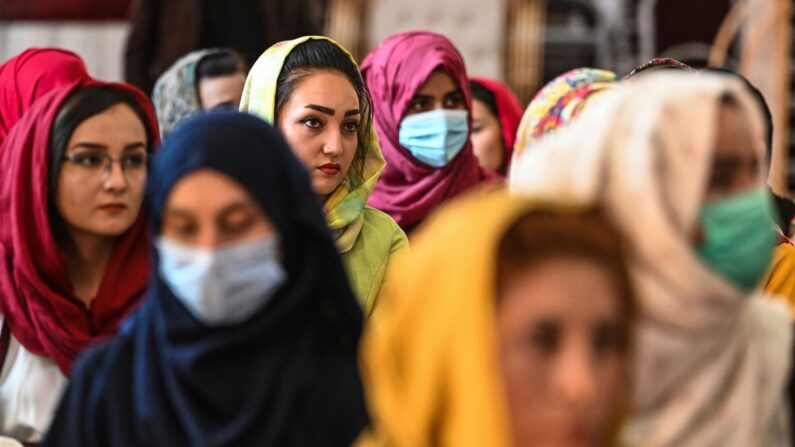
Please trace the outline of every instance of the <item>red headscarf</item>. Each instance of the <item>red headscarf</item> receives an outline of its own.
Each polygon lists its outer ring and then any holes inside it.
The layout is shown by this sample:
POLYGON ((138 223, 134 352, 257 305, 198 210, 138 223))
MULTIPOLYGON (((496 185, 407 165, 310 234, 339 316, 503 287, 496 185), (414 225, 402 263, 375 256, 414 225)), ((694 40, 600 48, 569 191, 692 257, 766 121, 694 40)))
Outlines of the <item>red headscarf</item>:
POLYGON ((57 89, 39 99, 10 132, 0 153, 0 264, 0 312, 12 333, 29 352, 52 359, 64 374, 68 373, 75 359, 88 345, 115 333, 119 321, 135 307, 145 290, 148 277, 149 252, 146 237, 145 217, 140 216, 132 227, 117 242, 96 297, 88 310, 80 300, 75 297, 73 287, 53 236, 48 213, 48 164, 51 127, 62 105, 72 92, 81 86, 108 86, 131 93, 146 113, 152 138, 158 135, 154 111, 147 97, 140 90, 125 84, 108 84, 90 80, 57 89))
POLYGON ((415 159, 408 150, 400 145, 398 136, 400 123, 411 100, 435 69, 442 67, 463 92, 469 116, 468 121, 471 130, 471 91, 463 59, 458 51, 449 40, 442 35, 427 31, 411 31, 393 35, 371 52, 363 62, 361 69, 365 81, 372 95, 375 126, 387 165, 368 202, 372 206, 391 215, 405 231, 409 232, 440 204, 484 180, 497 177, 480 167, 468 139, 465 146, 453 160, 442 168, 434 168, 415 159))
POLYGON ((11 129, 31 106, 35 100, 56 88, 83 81, 89 78, 88 72, 82 59, 76 54, 65 50, 49 48, 31 48, 10 59, 0 66, 0 145, 7 136, 11 129))
POLYGON ((471 81, 478 83, 493 94, 495 100, 497 112, 503 138, 505 150, 502 167, 499 172, 504 175, 508 170, 510 163, 517 131, 523 114, 523 110, 518 99, 513 91, 508 86, 501 82, 493 79, 477 77, 472 77, 471 81))

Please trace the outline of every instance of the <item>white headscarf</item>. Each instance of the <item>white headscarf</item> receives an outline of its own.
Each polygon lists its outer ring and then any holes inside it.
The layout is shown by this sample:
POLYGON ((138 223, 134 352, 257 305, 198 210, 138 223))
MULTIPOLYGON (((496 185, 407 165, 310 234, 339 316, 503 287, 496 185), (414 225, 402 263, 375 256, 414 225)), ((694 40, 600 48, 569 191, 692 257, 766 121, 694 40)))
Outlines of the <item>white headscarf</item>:
MULTIPOLYGON (((720 100, 725 93, 737 99, 753 130, 761 133, 761 118, 757 107, 739 82, 718 75, 662 73, 623 86, 596 99, 567 130, 527 150, 515 166, 510 182, 513 192, 541 198, 568 197, 576 201, 601 204, 628 238, 632 257, 631 269, 640 295, 641 315, 636 356, 634 404, 622 441, 632 446, 705 446, 740 447, 789 445, 789 427, 784 396, 790 365, 791 323, 784 306, 757 295, 749 297, 702 263, 691 243, 710 172, 720 100)), ((765 157, 760 145, 759 159, 765 157)))

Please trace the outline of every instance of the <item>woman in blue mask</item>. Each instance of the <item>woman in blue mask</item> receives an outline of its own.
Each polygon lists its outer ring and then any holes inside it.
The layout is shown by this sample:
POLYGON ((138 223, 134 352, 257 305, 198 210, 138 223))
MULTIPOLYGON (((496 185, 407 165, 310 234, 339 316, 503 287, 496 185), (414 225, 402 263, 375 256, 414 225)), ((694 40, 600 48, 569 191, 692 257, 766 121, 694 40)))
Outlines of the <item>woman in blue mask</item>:
POLYGON ((463 59, 458 51, 446 37, 429 31, 412 31, 393 35, 371 52, 362 64, 361 69, 365 81, 372 94, 375 126, 387 165, 368 202, 372 206, 391 215, 408 234, 442 203, 485 180, 497 179, 497 175, 479 166, 470 141, 472 114, 472 94, 463 59))
POLYGON ((790 446, 785 394, 790 362, 791 327, 786 306, 759 294, 759 286, 770 261, 776 241, 774 207, 765 185, 767 173, 761 112, 740 81, 708 74, 657 73, 610 91, 595 100, 569 128, 524 153, 515 166, 511 182, 514 192, 539 198, 563 196, 603 205, 631 243, 631 271, 639 291, 640 313, 633 406, 623 439, 627 445, 662 446, 790 446))
POLYGON ((214 112, 189 120, 172 133, 154 163, 148 194, 157 254, 148 300, 127 326, 122 337, 87 354, 77 366, 45 445, 160 446, 348 446, 367 421, 355 355, 363 318, 352 293, 308 176, 278 132, 257 117, 235 112, 214 112))

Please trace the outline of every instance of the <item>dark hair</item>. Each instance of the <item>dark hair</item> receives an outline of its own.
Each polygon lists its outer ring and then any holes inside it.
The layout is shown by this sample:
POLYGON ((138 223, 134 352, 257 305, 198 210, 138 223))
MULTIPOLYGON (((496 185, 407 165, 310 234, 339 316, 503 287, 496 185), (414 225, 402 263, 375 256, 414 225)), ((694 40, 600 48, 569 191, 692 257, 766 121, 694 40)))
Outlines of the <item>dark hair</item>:
MULTIPOLYGON (((521 217, 507 230, 498 246, 497 265, 497 297, 506 285, 516 274, 555 258, 576 258, 585 259, 598 264, 610 273, 616 286, 623 310, 629 323, 634 317, 636 310, 634 289, 630 278, 622 239, 612 224, 598 211, 578 212, 561 212, 533 211, 521 217)), ((626 324, 624 340, 629 343, 631 324, 626 324)))
MULTIPOLYGON (((295 47, 286 59, 277 80, 274 116, 274 124, 278 127, 278 119, 280 110, 288 100, 299 83, 317 70, 332 70, 341 73, 348 79, 358 96, 361 120, 358 129, 358 143, 352 166, 357 174, 356 178, 362 180, 366 153, 366 145, 370 139, 372 116, 370 94, 357 67, 345 51, 330 41, 323 39, 313 39, 305 42, 295 47)), ((360 185, 351 185, 355 188, 360 185)))
POLYGON ((202 58, 196 67, 196 79, 197 81, 203 78, 212 78, 231 75, 237 73, 247 73, 247 65, 242 55, 236 51, 230 48, 222 48, 202 58))
POLYGON ((82 122, 91 117, 101 113, 118 104, 126 104, 131 108, 141 121, 146 131, 147 143, 147 151, 151 153, 153 142, 153 129, 145 111, 132 94, 117 88, 106 86, 85 87, 74 91, 66 100, 61 107, 54 121, 51 129, 50 144, 48 156, 49 166, 48 180, 50 203, 51 218, 55 216, 54 209, 54 199, 60 171, 67 145, 74 131, 82 122))
POLYGON ((499 116, 494 93, 477 81, 470 81, 473 100, 477 100, 485 104, 491 113, 499 120, 499 116))

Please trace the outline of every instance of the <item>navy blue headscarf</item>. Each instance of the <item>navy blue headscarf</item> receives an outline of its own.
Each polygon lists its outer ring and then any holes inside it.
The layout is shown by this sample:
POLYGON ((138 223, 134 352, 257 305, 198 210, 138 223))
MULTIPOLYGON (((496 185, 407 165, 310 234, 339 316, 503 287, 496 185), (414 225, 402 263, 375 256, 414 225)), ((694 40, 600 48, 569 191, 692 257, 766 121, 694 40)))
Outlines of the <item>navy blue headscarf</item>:
POLYGON ((183 177, 201 168, 214 169, 236 180, 258 202, 280 234, 287 282, 254 318, 229 328, 210 328, 200 324, 174 296, 158 274, 156 259, 148 298, 119 339, 91 350, 77 365, 45 445, 116 446, 348 446, 367 422, 356 356, 363 320, 307 173, 278 132, 257 117, 236 112, 214 112, 191 119, 173 133, 155 159, 147 195, 154 232, 159 233, 163 209, 173 187, 183 177))

